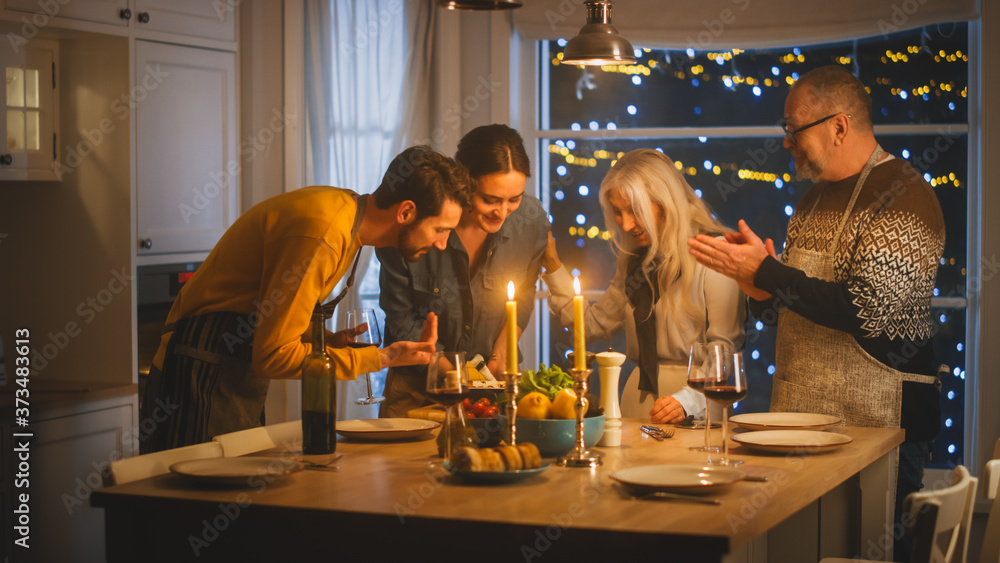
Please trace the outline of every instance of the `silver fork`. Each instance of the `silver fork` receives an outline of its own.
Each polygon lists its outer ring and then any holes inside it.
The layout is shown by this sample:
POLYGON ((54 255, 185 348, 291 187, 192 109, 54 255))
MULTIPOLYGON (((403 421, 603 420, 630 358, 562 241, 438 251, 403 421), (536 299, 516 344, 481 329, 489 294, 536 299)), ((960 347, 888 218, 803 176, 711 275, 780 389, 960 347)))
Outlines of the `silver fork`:
POLYGON ((670 438, 674 436, 675 429, 671 428, 664 429, 654 426, 644 425, 640 427, 643 432, 651 436, 657 440, 661 441, 666 438, 670 438))
POLYGON ((342 454, 337 454, 335 457, 324 464, 304 459, 298 459, 297 461, 303 465, 305 469, 309 469, 325 471, 339 471, 339 466, 332 465, 344 455, 342 454))

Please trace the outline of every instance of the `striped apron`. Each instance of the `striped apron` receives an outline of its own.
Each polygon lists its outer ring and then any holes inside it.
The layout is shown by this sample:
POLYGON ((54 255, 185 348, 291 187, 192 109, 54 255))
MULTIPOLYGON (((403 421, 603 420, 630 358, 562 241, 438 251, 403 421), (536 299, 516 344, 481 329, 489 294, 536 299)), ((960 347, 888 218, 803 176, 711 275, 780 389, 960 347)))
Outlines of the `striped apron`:
POLYGON ((147 387, 140 405, 140 452, 146 453, 208 441, 217 435, 262 425, 265 400, 270 380, 254 375, 251 362, 253 327, 247 315, 229 312, 216 312, 181 319, 163 330, 171 333, 162 371, 153 366, 150 370, 147 387))

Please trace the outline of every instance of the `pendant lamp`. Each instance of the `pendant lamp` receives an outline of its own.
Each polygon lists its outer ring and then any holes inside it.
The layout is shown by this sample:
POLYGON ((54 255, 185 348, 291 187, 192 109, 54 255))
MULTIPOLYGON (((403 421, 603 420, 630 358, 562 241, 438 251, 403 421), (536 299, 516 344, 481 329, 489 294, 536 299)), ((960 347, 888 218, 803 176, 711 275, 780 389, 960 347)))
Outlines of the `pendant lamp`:
POLYGON ((611 14, 612 2, 605 0, 591 0, 584 2, 587 10, 587 23, 580 30, 579 34, 568 42, 563 53, 562 64, 583 65, 599 65, 632 64, 636 62, 632 45, 618 33, 618 29, 611 24, 611 14))
POLYGON ((522 7, 523 3, 519 0, 438 0, 438 6, 450 10, 468 10, 477 11, 504 10, 522 7))

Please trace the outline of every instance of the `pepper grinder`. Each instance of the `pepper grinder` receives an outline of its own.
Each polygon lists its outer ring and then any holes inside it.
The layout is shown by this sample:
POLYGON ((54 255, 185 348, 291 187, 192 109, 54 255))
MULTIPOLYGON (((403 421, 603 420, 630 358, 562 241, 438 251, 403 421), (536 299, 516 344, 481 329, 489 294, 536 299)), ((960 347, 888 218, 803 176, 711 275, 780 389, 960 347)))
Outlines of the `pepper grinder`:
POLYGON ((605 430, 598 444, 600 446, 621 446, 621 414, 619 402, 618 390, 621 367, 625 360, 626 355, 610 350, 596 354, 596 359, 601 385, 601 392, 600 405, 605 415, 605 430))

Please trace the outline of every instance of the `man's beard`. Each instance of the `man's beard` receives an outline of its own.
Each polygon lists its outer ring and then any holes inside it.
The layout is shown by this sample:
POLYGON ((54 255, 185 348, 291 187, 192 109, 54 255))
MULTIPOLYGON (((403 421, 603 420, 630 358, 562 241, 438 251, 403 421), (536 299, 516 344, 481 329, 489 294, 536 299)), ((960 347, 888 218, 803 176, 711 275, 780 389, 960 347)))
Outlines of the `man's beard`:
POLYGON ((826 158, 821 162, 814 161, 803 155, 801 158, 794 158, 794 164, 796 175, 796 180, 808 180, 813 183, 817 183, 821 181, 820 177, 822 173, 822 169, 826 162, 826 158))
POLYGON ((413 244, 413 233, 416 229, 418 222, 405 225, 401 228, 398 238, 397 250, 404 259, 409 262, 415 262, 419 260, 422 251, 429 250, 431 247, 418 247, 413 244))

